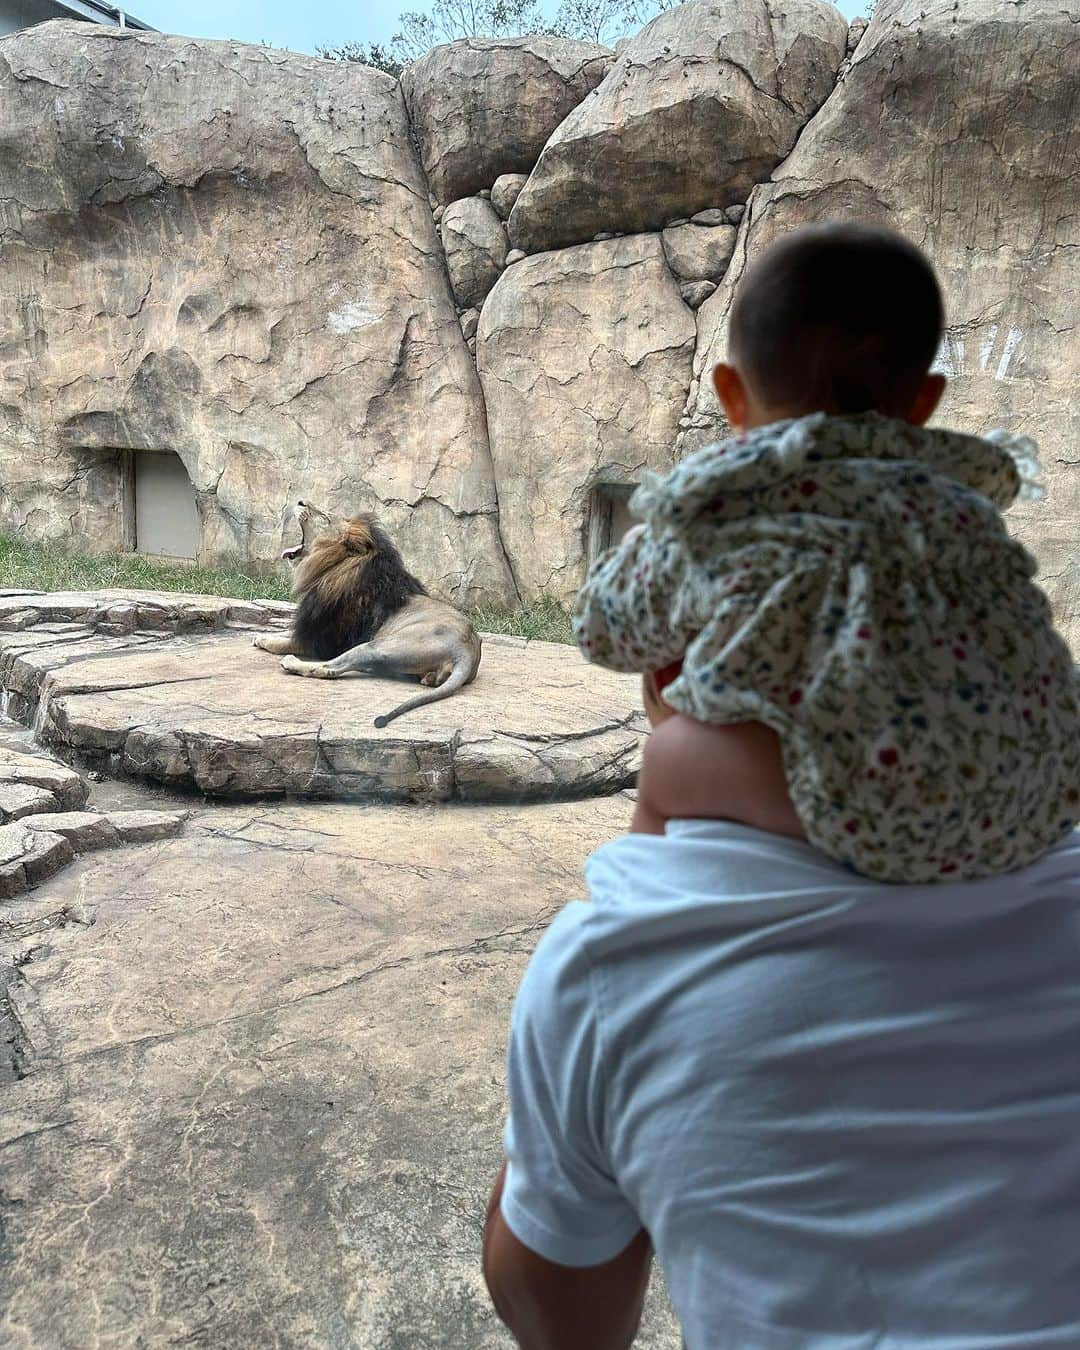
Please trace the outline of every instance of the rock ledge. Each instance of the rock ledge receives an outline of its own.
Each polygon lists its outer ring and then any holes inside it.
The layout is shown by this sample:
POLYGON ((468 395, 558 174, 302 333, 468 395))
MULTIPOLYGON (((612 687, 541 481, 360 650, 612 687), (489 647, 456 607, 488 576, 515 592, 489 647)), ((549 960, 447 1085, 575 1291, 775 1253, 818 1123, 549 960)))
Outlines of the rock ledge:
MULTIPOLYGON (((11 711, 34 730, 39 741, 63 755, 117 776, 128 776, 220 798, 283 796, 354 800, 523 802, 601 795, 620 791, 634 782, 645 728, 634 679, 589 667, 572 647, 487 635, 478 679, 463 692, 377 730, 373 718, 408 697, 413 685, 367 678, 321 681, 286 676, 275 658, 251 647, 251 623, 229 622, 227 601, 173 595, 168 623, 156 602, 151 608, 162 627, 121 631, 103 616, 116 613, 116 596, 33 596, 0 597, 0 685, 11 711), (201 631, 194 629, 193 614, 209 615, 201 631)), ((278 606, 260 610, 265 624, 288 617, 278 606)), ((144 603, 134 592, 124 601, 138 613, 144 603)))

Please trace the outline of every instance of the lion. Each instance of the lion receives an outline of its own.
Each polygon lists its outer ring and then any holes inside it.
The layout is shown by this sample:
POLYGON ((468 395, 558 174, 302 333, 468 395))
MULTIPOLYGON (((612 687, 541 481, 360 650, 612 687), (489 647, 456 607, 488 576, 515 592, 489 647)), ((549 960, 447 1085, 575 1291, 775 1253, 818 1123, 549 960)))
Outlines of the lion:
POLYGON ((293 516, 301 532, 301 542, 281 554, 295 569, 292 590, 298 604, 291 632, 287 636, 259 635, 253 641, 257 648, 282 657, 282 669, 291 674, 330 680, 355 673, 393 678, 416 677, 430 690, 373 719, 380 728, 408 711, 449 697, 475 679, 481 658, 481 641, 471 622, 450 605, 430 597, 422 583, 406 569, 400 553, 372 514, 361 514, 348 519, 333 516, 308 502, 299 501, 293 516))

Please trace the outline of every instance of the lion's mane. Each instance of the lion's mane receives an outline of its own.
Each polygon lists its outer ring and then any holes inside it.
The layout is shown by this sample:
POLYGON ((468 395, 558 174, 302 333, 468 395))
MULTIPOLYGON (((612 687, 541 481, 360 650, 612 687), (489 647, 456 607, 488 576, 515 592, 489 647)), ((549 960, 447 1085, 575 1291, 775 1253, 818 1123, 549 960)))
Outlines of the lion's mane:
POLYGON ((423 584, 408 571, 397 548, 371 516, 356 516, 344 529, 318 538, 297 570, 293 590, 298 602, 293 631, 297 644, 313 659, 328 660, 373 637, 383 624, 413 596, 428 594, 423 584))

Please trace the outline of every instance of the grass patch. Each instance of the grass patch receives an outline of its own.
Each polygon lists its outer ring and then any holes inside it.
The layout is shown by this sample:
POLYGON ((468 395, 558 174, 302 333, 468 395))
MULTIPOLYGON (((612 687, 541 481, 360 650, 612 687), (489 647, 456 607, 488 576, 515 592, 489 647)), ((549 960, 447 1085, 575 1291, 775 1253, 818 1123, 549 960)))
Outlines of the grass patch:
POLYGON ((483 631, 571 645, 574 641, 569 613, 554 597, 546 596, 533 603, 510 610, 493 607, 479 607, 470 616, 475 626, 483 631))
POLYGON ((225 596, 247 599, 289 599, 289 579, 285 576, 250 576, 238 570, 205 568, 188 564, 163 562, 135 555, 83 556, 69 554, 50 545, 24 543, 0 536, 0 589, 36 589, 46 591, 82 591, 108 589, 143 589, 225 596))
MULTIPOLYGON (((109 589, 141 589, 225 596, 247 599, 289 599, 291 582, 287 574, 251 576, 237 569, 215 569, 157 561, 136 555, 78 556, 46 544, 27 544, 0 535, 0 589, 32 589, 46 591, 89 591, 109 589)), ((483 631, 553 642, 572 643, 569 613, 553 598, 545 597, 535 603, 510 610, 487 605, 472 611, 468 617, 483 631)))

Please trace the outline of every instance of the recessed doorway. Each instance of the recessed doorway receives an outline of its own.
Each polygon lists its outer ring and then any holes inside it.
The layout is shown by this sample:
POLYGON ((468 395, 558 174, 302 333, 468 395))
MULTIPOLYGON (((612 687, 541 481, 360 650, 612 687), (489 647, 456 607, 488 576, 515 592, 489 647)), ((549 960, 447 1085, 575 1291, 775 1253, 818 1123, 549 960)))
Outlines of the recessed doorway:
POLYGON ((602 552, 619 543, 623 536, 635 521, 629 507, 630 499, 636 489, 637 484, 619 484, 604 483, 594 485, 589 494, 587 525, 587 558, 590 563, 602 552))
POLYGON ((179 456, 167 451, 128 451, 121 454, 120 474, 121 502, 123 517, 123 546, 125 550, 151 556, 194 561, 198 554, 201 526, 193 485, 179 456))

